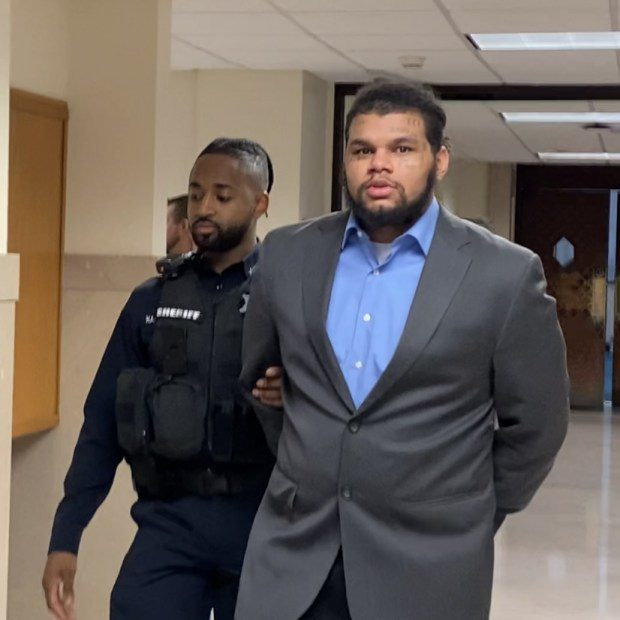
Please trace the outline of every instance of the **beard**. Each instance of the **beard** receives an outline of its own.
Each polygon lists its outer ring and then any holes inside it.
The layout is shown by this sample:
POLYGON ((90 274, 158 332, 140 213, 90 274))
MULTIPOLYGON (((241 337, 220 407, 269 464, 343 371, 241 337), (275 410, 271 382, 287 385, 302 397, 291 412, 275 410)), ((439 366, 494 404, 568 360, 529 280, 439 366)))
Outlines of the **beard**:
POLYGON ((404 188, 398 183, 394 184, 401 198, 393 207, 385 207, 381 206, 376 209, 370 209, 364 201, 363 193, 366 186, 362 185, 354 197, 350 192, 346 178, 344 186, 346 203, 355 217, 361 228, 368 234, 380 228, 388 227, 409 228, 415 224, 431 204, 436 180, 436 166, 432 167, 427 177, 425 188, 421 194, 408 202, 406 198, 404 188))
POLYGON ((240 245, 249 229, 251 222, 247 222, 234 226, 224 228, 207 218, 199 218, 192 223, 191 234, 197 249, 197 254, 208 253, 224 253, 240 245), (200 233, 196 231, 196 226, 203 222, 207 222, 215 229, 207 234, 200 233))

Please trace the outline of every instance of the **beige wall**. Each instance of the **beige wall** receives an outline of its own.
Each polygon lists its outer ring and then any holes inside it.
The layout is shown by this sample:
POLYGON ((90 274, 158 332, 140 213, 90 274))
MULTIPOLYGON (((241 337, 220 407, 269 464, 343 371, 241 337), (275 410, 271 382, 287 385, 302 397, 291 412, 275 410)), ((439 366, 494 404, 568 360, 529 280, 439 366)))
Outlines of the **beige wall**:
POLYGON ((89 254, 150 255, 152 250, 153 177, 154 173, 156 66, 158 19, 158 4, 149 0, 107 0, 103 3, 92 0, 70 0, 69 21, 69 42, 70 68, 67 93, 70 109, 70 122, 68 155, 70 171, 67 184, 65 247, 66 253, 89 254))
POLYGON ((11 11, 11 28, 12 32, 11 53, 11 86, 25 90, 36 88, 36 93, 62 99, 66 98, 69 70, 69 50, 67 9, 70 0, 13 0, 11 11))
POLYGON ((452 159, 448 173, 438 187, 437 194, 438 198, 447 209, 463 218, 470 219, 483 223, 497 234, 512 240, 512 222, 513 166, 509 164, 492 164, 455 159, 452 159))
POLYGON ((332 181, 326 177, 325 159, 326 137, 331 130, 325 109, 332 89, 314 76, 299 71, 202 71, 197 74, 196 125, 197 151, 217 136, 244 137, 258 141, 267 149, 273 162, 275 173, 275 181, 272 193, 268 219, 259 222, 259 235, 264 235, 268 230, 297 221, 303 216, 316 215, 329 209, 325 196, 326 186, 332 181), (309 165, 311 172, 302 174, 302 161, 309 165))
POLYGON ((328 123, 326 103, 330 89, 327 83, 308 72, 304 72, 302 76, 302 102, 300 176, 299 201, 298 219, 307 219, 321 215, 326 212, 325 191, 331 177, 325 174, 326 157, 325 157, 328 123))
POLYGON ((11 466, 12 388, 13 388, 15 304, 18 295, 19 265, 17 256, 7 255, 7 226, 9 111, 10 34, 10 0, 0 0, 0 620, 6 619, 8 568, 11 466))

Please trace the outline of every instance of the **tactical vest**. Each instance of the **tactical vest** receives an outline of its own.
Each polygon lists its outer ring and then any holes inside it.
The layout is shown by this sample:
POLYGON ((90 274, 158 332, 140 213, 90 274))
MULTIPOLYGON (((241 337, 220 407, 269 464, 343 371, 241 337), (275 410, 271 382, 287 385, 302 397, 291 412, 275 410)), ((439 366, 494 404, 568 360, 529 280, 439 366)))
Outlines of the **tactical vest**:
POLYGON ((255 464, 272 465, 273 459, 256 416, 240 395, 238 380, 241 369, 241 352, 243 321, 249 295, 249 279, 231 291, 218 295, 208 295, 202 286, 190 258, 182 261, 163 275, 162 293, 149 350, 150 367, 125 369, 119 376, 117 387, 117 418, 118 440, 131 466, 136 487, 155 488, 154 477, 167 470, 190 469, 195 472, 214 464, 222 470, 235 466, 255 464))

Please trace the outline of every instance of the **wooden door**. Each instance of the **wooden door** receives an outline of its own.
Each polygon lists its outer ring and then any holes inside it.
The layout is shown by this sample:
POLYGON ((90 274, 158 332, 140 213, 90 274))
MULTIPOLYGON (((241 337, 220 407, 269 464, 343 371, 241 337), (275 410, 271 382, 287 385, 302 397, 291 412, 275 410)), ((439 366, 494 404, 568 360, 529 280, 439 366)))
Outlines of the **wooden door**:
POLYGON ((603 403, 605 340, 606 289, 609 223, 609 190, 617 179, 617 171, 607 167, 541 167, 519 166, 517 172, 516 241, 537 253, 542 260, 550 294, 556 298, 559 321, 566 341, 568 368, 571 385, 570 401, 573 407, 601 410, 603 403))
POLYGON ((14 437, 51 428, 58 424, 61 266, 62 260, 66 138, 68 111, 66 103, 12 89, 10 107, 8 252, 20 254, 20 293, 16 307, 13 430, 14 437))

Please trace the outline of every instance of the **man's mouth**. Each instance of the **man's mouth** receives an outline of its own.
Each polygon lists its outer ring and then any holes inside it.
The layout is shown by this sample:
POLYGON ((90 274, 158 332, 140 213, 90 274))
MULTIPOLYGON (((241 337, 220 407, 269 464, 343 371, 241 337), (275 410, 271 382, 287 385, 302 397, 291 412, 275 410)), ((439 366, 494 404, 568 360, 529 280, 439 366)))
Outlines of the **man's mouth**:
POLYGON ((366 193, 370 198, 375 199, 379 199, 388 197, 391 193, 393 189, 393 185, 386 180, 376 179, 365 184, 365 189, 366 193))

